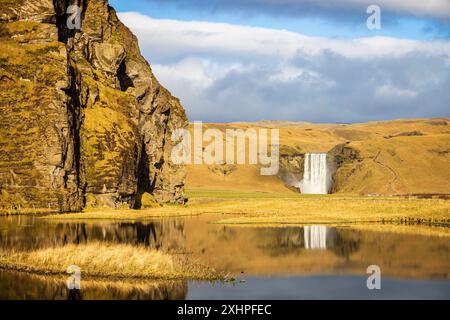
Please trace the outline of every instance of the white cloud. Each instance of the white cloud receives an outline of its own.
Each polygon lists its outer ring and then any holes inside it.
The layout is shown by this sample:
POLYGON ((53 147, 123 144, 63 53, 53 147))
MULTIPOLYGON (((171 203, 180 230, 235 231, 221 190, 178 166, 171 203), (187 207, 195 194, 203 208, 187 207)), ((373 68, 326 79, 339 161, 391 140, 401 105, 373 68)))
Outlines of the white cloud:
POLYGON ((119 13, 120 18, 138 37, 142 51, 151 63, 156 75, 165 86, 180 98, 192 120, 226 120, 291 119, 318 121, 361 121, 397 117, 449 115, 445 103, 450 97, 449 90, 443 88, 450 85, 450 41, 420 41, 381 37, 350 39, 332 39, 321 37, 311 37, 288 31, 208 22, 165 20, 153 19, 138 13, 119 13), (408 113, 402 113, 406 108, 395 108, 403 103, 408 103, 408 113))
POLYGON ((311 37, 284 30, 243 26, 224 23, 154 19, 136 12, 119 13, 121 20, 137 34, 143 49, 152 49, 152 55, 163 56, 188 55, 206 52, 210 54, 229 55, 237 54, 252 56, 276 56, 280 58, 290 58, 300 50, 308 54, 315 54, 324 50, 331 50, 342 55, 355 58, 369 59, 382 56, 400 56, 412 51, 420 51, 426 53, 450 53, 450 45, 449 41, 430 41, 426 43, 420 41, 382 37, 376 37, 353 39, 332 39, 321 37, 311 37))
POLYGON ((376 89, 376 95, 387 98, 413 98, 417 96, 419 93, 413 90, 403 89, 394 86, 390 84, 384 84, 376 89))
POLYGON ((153 65, 153 71, 170 87, 177 86, 179 82, 184 86, 186 85, 197 92, 211 86, 219 77, 225 73, 222 67, 209 61, 207 61, 191 58, 187 58, 173 64, 165 65, 157 64, 153 65))

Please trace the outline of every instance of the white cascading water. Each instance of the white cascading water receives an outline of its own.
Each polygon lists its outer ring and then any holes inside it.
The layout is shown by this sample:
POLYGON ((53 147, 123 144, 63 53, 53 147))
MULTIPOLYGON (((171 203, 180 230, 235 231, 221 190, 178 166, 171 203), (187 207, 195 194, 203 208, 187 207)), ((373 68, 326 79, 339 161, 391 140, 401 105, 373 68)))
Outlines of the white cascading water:
POLYGON ((326 244, 327 236, 327 227, 323 226, 305 226, 304 229, 304 240, 305 248, 308 249, 326 249, 327 243, 326 244))
POLYGON ((327 153, 308 153, 305 155, 304 168, 304 175, 303 180, 298 184, 302 194, 328 194, 330 188, 331 182, 331 175, 327 163, 327 153))

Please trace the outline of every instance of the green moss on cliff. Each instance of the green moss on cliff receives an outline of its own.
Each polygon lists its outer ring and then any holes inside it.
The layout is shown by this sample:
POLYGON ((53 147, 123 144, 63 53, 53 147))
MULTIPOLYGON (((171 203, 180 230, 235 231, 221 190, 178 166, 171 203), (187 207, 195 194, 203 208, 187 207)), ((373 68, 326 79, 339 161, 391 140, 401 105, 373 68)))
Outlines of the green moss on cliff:
MULTIPOLYGON (((22 1, 0 0, 0 39, 2 46, 0 53, 0 152, 0 208, 50 208, 61 211, 80 210, 84 204, 83 197, 88 197, 87 202, 117 206, 124 203, 131 203, 138 192, 138 179, 147 179, 149 168, 140 168, 144 165, 152 166, 152 175, 161 191, 179 201, 184 178, 169 167, 169 161, 162 159, 170 146, 167 142, 172 130, 187 123, 184 111, 176 101, 154 78, 148 64, 140 54, 136 38, 119 20, 107 1, 82 1, 83 13, 82 29, 75 32, 68 31, 63 22, 67 3, 62 1, 28 2, 22 1), (155 163, 141 162, 144 143, 153 144, 144 155, 155 163), (154 163, 162 164, 159 168, 154 163)), ((146 191, 151 192, 148 182, 146 191)))

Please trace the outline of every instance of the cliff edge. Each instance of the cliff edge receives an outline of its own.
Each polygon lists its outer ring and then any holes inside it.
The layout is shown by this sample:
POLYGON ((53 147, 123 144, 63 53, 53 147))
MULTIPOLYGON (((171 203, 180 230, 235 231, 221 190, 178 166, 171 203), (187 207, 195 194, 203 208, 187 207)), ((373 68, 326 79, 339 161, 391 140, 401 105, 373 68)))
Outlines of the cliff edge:
POLYGON ((178 99, 172 96, 155 78, 149 65, 140 53, 136 37, 119 20, 113 8, 109 6, 107 0, 83 0, 75 1, 53 0, 0 0, 0 111, 0 207, 7 209, 42 208, 53 211, 78 211, 87 206, 129 207, 140 208, 142 194, 151 194, 157 202, 184 203, 185 168, 172 163, 170 157, 172 146, 171 136, 173 131, 188 126, 186 115, 178 99), (79 29, 67 28, 68 6, 74 4, 80 8, 81 25, 79 29))

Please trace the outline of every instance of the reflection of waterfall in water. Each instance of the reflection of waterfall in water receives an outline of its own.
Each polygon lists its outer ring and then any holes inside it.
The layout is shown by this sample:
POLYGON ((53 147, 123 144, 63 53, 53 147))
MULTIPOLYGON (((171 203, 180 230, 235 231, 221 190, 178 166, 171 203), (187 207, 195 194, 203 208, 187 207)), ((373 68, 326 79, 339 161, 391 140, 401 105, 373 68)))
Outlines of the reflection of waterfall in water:
POLYGON ((304 240, 305 248, 308 249, 326 249, 327 247, 327 230, 328 228, 324 226, 305 226, 304 229, 304 240))
POLYGON ((331 184, 331 176, 330 171, 327 164, 327 153, 308 153, 305 155, 304 166, 304 176, 302 181, 298 185, 298 186, 303 194, 328 194, 331 184))

